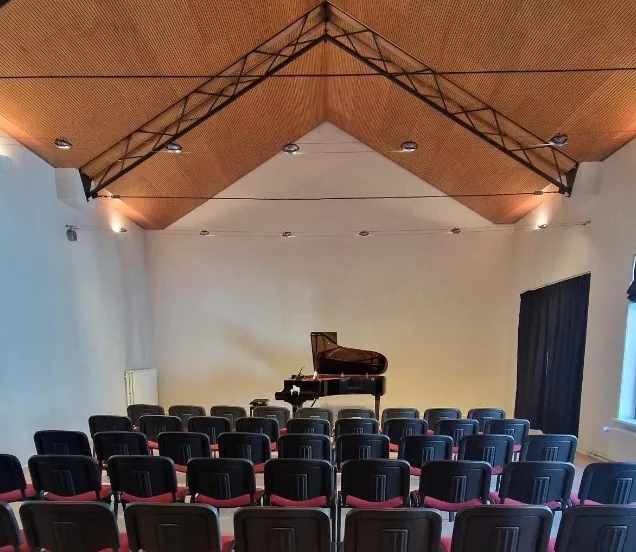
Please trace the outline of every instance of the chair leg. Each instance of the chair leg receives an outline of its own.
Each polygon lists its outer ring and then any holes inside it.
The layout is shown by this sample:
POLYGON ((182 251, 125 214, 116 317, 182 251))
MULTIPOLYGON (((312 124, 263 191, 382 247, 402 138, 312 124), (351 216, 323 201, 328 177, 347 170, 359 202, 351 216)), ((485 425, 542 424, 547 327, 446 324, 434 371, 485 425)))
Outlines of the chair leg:
POLYGON ((450 522, 454 522, 455 520, 455 512, 449 512, 449 520, 450 522))

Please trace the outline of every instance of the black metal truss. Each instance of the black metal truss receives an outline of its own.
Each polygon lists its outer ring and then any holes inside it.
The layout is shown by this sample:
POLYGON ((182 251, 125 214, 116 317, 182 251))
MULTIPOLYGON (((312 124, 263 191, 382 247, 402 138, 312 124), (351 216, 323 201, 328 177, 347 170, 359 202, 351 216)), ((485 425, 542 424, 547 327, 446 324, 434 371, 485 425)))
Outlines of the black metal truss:
POLYGON ((165 148, 168 143, 175 141, 324 40, 334 44, 433 108, 556 186, 561 193, 570 195, 578 162, 490 106, 329 2, 324 2, 308 12, 218 74, 209 79, 156 117, 89 162, 80 169, 87 198, 97 197, 98 193, 119 178, 165 148))

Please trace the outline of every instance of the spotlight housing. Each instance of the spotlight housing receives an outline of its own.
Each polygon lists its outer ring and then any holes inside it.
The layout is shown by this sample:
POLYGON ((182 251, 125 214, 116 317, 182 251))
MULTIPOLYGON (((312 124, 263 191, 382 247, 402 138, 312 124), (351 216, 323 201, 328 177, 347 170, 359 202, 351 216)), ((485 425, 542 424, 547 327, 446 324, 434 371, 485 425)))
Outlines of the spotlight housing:
POLYGON ((554 147, 560 147, 564 146, 567 142, 568 141, 568 137, 566 134, 560 133, 551 137, 549 141, 548 140, 548 144, 554 147))
POLYGON ((122 234, 127 232, 127 229, 124 227, 120 227, 115 231, 118 233, 122 234))
POLYGON ((290 238, 294 237, 293 233, 290 231, 285 231, 280 235, 284 238, 290 238))
POLYGON ((210 231, 206 229, 204 229, 199 232, 199 234, 202 236, 208 236, 210 235, 210 231))
POLYGON ((357 234, 361 237, 366 237, 370 236, 370 232, 367 230, 362 230, 357 234))
POLYGON ((541 230, 545 229, 549 226, 548 225, 547 223, 542 223, 537 225, 537 228, 541 230))
POLYGON ((176 142, 170 142, 165 145, 165 149, 170 153, 173 154, 178 154, 182 153, 182 149, 181 145, 176 142))
POLYGON ((72 143, 68 139, 61 137, 59 137, 54 140, 54 144, 58 149, 65 150, 70 150, 72 147, 72 143))
POLYGON ((414 152, 418 149, 418 145, 416 142, 412 141, 408 140, 410 141, 406 141, 401 144, 401 151, 409 153, 414 152))
POLYGON ((451 229, 450 232, 451 233, 456 235, 461 233, 461 229, 457 227, 455 227, 451 229))
POLYGON ((533 193, 533 195, 538 196, 540 196, 544 194, 544 191, 542 190, 535 190, 533 193))
POLYGON ((283 147, 282 151, 287 154, 292 155, 296 154, 299 152, 300 148, 298 144, 294 143, 288 143, 283 147))

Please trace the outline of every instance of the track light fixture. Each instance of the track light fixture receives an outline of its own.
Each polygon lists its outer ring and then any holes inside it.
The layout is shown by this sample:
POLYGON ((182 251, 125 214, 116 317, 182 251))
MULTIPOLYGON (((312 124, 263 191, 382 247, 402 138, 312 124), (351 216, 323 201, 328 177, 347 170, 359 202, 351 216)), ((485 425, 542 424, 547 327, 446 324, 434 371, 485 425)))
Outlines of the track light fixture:
POLYGON ((537 228, 541 230, 545 229, 549 226, 548 225, 547 223, 542 223, 537 225, 537 228))
POLYGON ((204 236, 208 236, 210 235, 210 231, 206 229, 204 229, 199 232, 199 235, 204 236))
POLYGON ((285 231, 281 234, 283 238, 290 238, 294 237, 293 233, 290 231, 285 231))
POLYGON ((287 154, 292 155, 296 154, 299 152, 300 148, 298 144, 294 143, 289 143, 284 146, 282 151, 287 154))
POLYGON ((182 149, 181 145, 175 142, 170 142, 165 145, 165 149, 170 153, 174 154, 178 154, 182 153, 182 149))
POLYGON ((65 150, 70 150, 72 147, 72 143, 68 139, 61 137, 59 137, 54 140, 54 144, 58 149, 65 150))
POLYGON ((450 232, 451 233, 456 235, 461 233, 461 229, 457 227, 455 227, 451 229, 450 232))
POLYGON ((564 146, 567 142, 569 137, 565 134, 561 133, 559 133, 550 138, 548 142, 548 144, 554 147, 560 147, 564 146))
POLYGON ((362 230, 357 234, 361 237, 366 237, 370 236, 370 232, 367 230, 362 230))
POLYGON ((401 149, 403 152, 407 152, 409 153, 414 152, 418 149, 418 144, 416 142, 412 141, 408 140, 410 141, 406 141, 401 144, 401 149))
POLYGON ((116 229, 116 232, 122 234, 127 232, 127 229, 124 227, 118 227, 120 228, 116 229))

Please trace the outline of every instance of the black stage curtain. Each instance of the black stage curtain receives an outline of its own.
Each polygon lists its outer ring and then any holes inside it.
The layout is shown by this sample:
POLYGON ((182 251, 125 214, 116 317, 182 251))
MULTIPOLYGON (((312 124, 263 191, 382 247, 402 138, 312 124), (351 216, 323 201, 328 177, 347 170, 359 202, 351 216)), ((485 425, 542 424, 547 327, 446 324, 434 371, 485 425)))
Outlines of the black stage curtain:
POLYGON ((590 275, 586 274, 522 294, 518 330, 517 383, 515 417, 529 419, 532 428, 539 429, 546 433, 578 434, 581 394, 589 299, 590 275))

